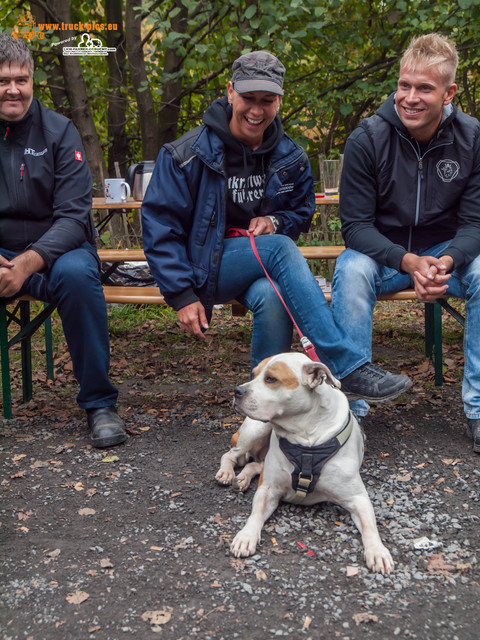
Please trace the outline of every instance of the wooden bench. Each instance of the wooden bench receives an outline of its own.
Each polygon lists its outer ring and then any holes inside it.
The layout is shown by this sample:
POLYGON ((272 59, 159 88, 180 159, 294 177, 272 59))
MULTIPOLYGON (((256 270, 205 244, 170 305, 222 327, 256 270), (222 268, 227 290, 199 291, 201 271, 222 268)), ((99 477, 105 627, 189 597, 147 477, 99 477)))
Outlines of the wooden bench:
MULTIPOLYGON (((13 311, 8 311, 7 306, 0 304, 0 342, 2 377, 3 411, 5 418, 11 418, 11 388, 9 364, 9 349, 21 341, 23 402, 28 402, 32 396, 31 339, 37 328, 47 321, 45 328, 47 363, 47 379, 53 379, 53 363, 49 317, 54 308, 47 304, 42 311, 31 320, 30 315, 30 306, 31 298, 25 296, 17 301, 13 311), (13 321, 21 327, 9 341, 7 329, 13 321)), ((439 299, 436 303, 425 303, 425 355, 433 359, 435 372, 435 385, 441 385, 443 381, 442 360, 442 306, 463 325, 463 317, 443 299, 439 299)), ((113 286, 103 284, 106 303, 129 304, 165 304, 164 298, 157 287, 123 286, 113 286)), ((101 262, 110 264, 102 278, 103 283, 124 262, 142 262, 146 259, 143 250, 116 250, 104 249, 98 251, 101 262)), ((300 250, 307 260, 335 260, 345 248, 341 246, 300 246, 300 250)), ((394 294, 379 297, 379 300, 417 301, 414 290, 405 290, 394 294)), ((245 307, 233 299, 230 303, 234 315, 244 315, 246 311, 245 307)), ((330 302, 330 294, 326 292, 325 296, 330 302)))

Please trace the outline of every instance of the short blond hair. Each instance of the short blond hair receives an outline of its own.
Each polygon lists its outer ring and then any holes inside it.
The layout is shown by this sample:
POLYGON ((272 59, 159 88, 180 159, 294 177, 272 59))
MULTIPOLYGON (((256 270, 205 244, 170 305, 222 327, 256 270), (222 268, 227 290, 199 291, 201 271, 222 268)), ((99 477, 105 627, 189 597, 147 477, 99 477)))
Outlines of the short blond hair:
POLYGON ((455 76, 458 63, 458 56, 455 43, 446 37, 436 33, 432 33, 421 36, 412 39, 408 47, 405 51, 400 62, 400 68, 404 67, 410 71, 414 72, 419 68, 427 68, 436 67, 440 76, 445 82, 445 86, 449 86, 455 82, 455 76))

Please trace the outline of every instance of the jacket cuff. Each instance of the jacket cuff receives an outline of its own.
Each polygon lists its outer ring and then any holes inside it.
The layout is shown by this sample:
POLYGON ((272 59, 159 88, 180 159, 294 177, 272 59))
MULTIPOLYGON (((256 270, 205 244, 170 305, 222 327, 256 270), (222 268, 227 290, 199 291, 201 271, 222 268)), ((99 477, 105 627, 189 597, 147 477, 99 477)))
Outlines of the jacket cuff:
POLYGON ((42 247, 35 243, 32 243, 26 247, 23 252, 30 250, 34 251, 42 257, 45 262, 45 269, 42 269, 42 272, 46 272, 50 270, 54 262, 48 252, 44 251, 42 247))
POLYGON ((447 247, 442 255, 448 255, 453 259, 454 263, 454 269, 457 269, 465 265, 465 257, 462 252, 454 247, 447 247))
POLYGON ((177 311, 186 306, 193 303, 199 301, 199 299, 192 287, 176 295, 165 297, 166 302, 175 310, 177 311))
POLYGON ((393 268, 402 273, 401 266, 401 262, 403 258, 407 252, 404 248, 398 245, 394 245, 388 253, 387 255, 386 266, 393 268))

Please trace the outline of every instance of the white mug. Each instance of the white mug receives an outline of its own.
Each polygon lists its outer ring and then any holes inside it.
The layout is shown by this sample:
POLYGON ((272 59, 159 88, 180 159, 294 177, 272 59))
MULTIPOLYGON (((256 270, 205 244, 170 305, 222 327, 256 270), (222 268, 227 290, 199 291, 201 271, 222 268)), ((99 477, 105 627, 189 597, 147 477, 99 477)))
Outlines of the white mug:
POLYGON ((123 178, 111 179, 109 178, 104 181, 105 194, 105 198, 107 203, 112 203, 125 202, 130 195, 131 191, 129 186, 123 178))

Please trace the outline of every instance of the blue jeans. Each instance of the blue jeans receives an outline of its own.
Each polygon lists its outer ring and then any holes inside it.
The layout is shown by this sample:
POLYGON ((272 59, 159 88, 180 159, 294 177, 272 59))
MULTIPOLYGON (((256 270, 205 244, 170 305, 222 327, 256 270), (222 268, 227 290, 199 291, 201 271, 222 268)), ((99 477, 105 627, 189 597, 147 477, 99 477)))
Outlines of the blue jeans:
MULTIPOLYGON (((336 326, 324 295, 298 248, 289 237, 281 235, 262 235, 255 238, 257 250, 266 269, 276 284, 301 331, 314 345, 318 356, 331 370, 336 377, 342 378, 368 361, 347 337, 344 331, 336 326)), ((252 250, 248 237, 225 239, 214 303, 224 303, 234 298, 240 301, 253 312, 252 367, 266 357, 291 350, 292 324, 286 311, 267 279, 252 250)))
MULTIPOLYGON (((85 409, 115 405, 118 394, 117 389, 110 383, 108 375, 110 353, 106 305, 100 280, 99 261, 95 249, 88 243, 84 243, 80 248, 67 252, 56 260, 49 271, 35 274, 28 278, 17 295, 29 294, 39 300, 56 304, 72 360, 74 374, 80 385, 80 389, 77 399, 79 406, 85 409)), ((15 253, 0 248, 0 253, 7 258, 15 257, 15 253)))
MULTIPOLYGON (((337 259, 333 282, 332 299, 332 311, 337 323, 341 323, 352 340, 366 358, 371 360, 371 344, 373 311, 378 295, 389 294, 414 286, 411 277, 394 269, 383 266, 362 253, 347 248, 337 259)), ((469 418, 480 418, 480 257, 477 258, 465 268, 453 271, 448 283, 447 295, 465 299, 467 316, 464 333, 464 348, 465 362, 462 395, 465 412, 469 418)), ((429 255, 437 257, 443 254, 449 242, 445 242, 418 252, 419 255, 429 255)), ((351 409, 361 417, 367 414, 369 407, 365 401, 361 400, 351 403, 351 409)))

